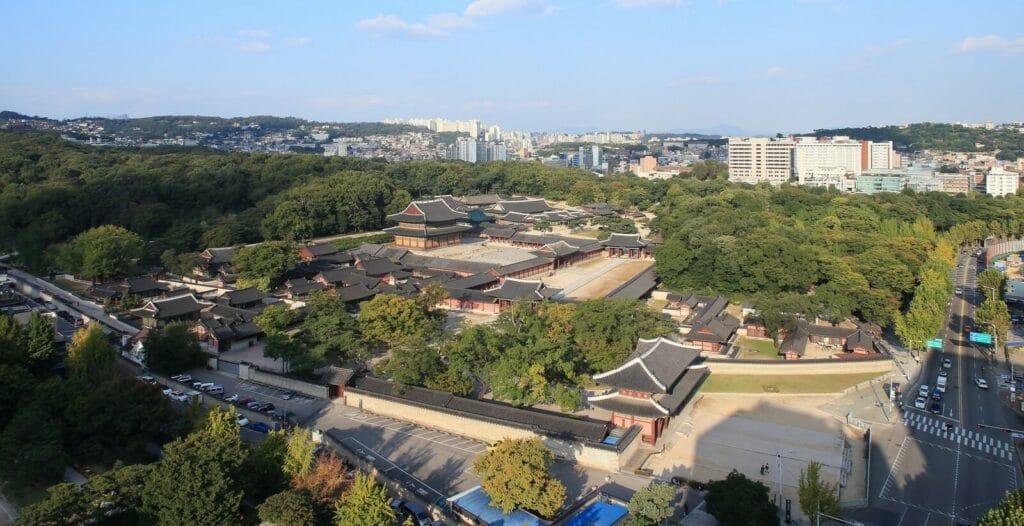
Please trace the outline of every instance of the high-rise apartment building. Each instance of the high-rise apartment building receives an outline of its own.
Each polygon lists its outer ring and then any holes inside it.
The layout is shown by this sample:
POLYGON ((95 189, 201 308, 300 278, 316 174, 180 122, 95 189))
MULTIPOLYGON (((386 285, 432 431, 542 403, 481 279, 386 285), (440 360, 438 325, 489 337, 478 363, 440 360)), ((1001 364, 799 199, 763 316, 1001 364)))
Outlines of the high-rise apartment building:
POLYGON ((893 161, 894 154, 893 149, 893 143, 890 141, 882 142, 862 141, 862 166, 863 170, 887 170, 900 168, 898 166, 894 166, 893 161))
POLYGON ((772 184, 780 184, 789 180, 792 174, 794 141, 786 139, 750 138, 729 138, 729 181, 744 182, 754 184, 761 182, 768 182, 772 184))

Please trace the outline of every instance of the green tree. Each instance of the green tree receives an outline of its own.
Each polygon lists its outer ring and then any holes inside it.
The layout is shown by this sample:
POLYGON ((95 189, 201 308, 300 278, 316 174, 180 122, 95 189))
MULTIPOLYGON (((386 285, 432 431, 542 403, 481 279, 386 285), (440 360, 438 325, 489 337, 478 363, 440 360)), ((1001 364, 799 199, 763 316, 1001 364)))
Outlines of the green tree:
POLYGON ((1024 491, 1019 491, 1007 492, 999 504, 999 505, 986 511, 978 520, 978 526, 1017 526, 1024 525, 1024 491))
POLYGON ((398 342, 391 348, 389 358, 378 367, 381 373, 391 378, 396 382, 407 385, 424 385, 427 379, 435 377, 443 372, 444 367, 436 350, 423 340, 415 339, 409 339, 398 342))
POLYGON ((284 474, 292 478, 304 477, 312 471, 314 466, 314 452, 316 445, 313 441, 309 430, 300 428, 296 428, 288 434, 285 453, 283 460, 282 467, 284 474))
POLYGON ((995 337, 1004 341, 1011 324, 1008 308, 1005 302, 993 297, 985 300, 977 309, 975 313, 975 319, 977 323, 985 327, 993 332, 995 337))
POLYGON ((119 460, 111 470, 92 476, 85 486, 85 493, 89 500, 93 515, 98 521, 105 515, 114 513, 125 514, 137 514, 142 506, 142 496, 146 481, 156 468, 156 464, 143 464, 123 465, 119 460))
POLYGON ((29 360, 38 366, 46 366, 53 358, 56 348, 54 341, 54 326, 51 320, 41 315, 38 311, 34 311, 30 316, 27 331, 27 335, 28 343, 27 347, 29 360))
POLYGON ((448 392, 458 396, 468 396, 472 393, 473 387, 473 381, 469 376, 449 366, 442 371, 426 379, 424 384, 427 388, 448 392))
POLYGON ((977 280, 979 290, 984 294, 986 298, 992 297, 994 293, 996 299, 1002 299, 1003 289, 1005 281, 1005 275, 1000 271, 993 269, 986 269, 979 274, 977 280))
POLYGON ((206 427, 167 445, 161 462, 151 477, 147 480, 143 495, 144 508, 162 525, 184 524, 217 526, 238 524, 243 492, 238 483, 241 467, 245 458, 245 447, 241 441, 233 411, 223 411, 215 407, 209 412, 206 427))
POLYGON ((279 359, 283 361, 285 371, 300 373, 310 372, 325 363, 322 355, 317 355, 299 339, 278 333, 267 336, 263 351, 264 356, 275 359, 279 359))
POLYGON ((4 473, 4 478, 7 482, 18 485, 25 485, 46 483, 58 480, 66 467, 68 458, 63 446, 63 436, 61 422, 35 404, 34 404, 17 412, 0 435, 0 472, 4 473))
POLYGON ((309 494, 303 491, 287 490, 270 496, 258 508, 259 518, 265 522, 281 526, 307 526, 316 523, 316 512, 314 503, 309 494))
POLYGON ((712 481, 705 484, 707 511, 712 515, 724 526, 776 526, 779 521, 777 506, 770 501, 769 488, 762 483, 748 479, 745 475, 734 470, 723 480, 712 481))
POLYGON ((820 475, 821 464, 814 462, 809 462, 805 469, 801 469, 798 485, 798 498, 801 508, 808 517, 813 517, 819 512, 834 516, 839 514, 840 508, 836 485, 827 483, 821 480, 820 475))
POLYGON ((390 526, 394 524, 395 514, 389 505, 389 498, 386 489, 374 481, 371 475, 360 472, 355 477, 348 493, 343 500, 338 502, 335 513, 335 523, 339 526, 390 526))
POLYGON ((638 338, 650 338, 669 335, 675 332, 674 324, 664 320, 640 301, 599 299, 583 302, 576 306, 570 322, 575 344, 582 353, 587 363, 587 372, 603 372, 619 366, 634 348, 638 338))
POLYGON ((538 437, 522 439, 505 439, 486 452, 478 456, 473 465, 473 472, 481 477, 481 485, 496 506, 508 513, 517 508, 522 508, 533 511, 544 517, 550 518, 560 509, 565 499, 565 488, 559 480, 552 478, 549 471, 554 458, 553 453, 545 447, 538 437))
POLYGON ((198 252, 193 252, 179 253, 172 249, 167 249, 161 254, 160 261, 167 270, 174 274, 184 277, 191 276, 201 265, 203 261, 198 252))
POLYGON ((47 489, 48 495, 46 499, 22 509, 19 517, 13 522, 17 526, 42 526, 72 524, 78 524, 89 518, 89 506, 87 497, 79 487, 72 483, 60 483, 47 489))
POLYGON ((190 325, 185 322, 173 322, 160 329, 151 330, 143 341, 143 347, 145 351, 145 364, 154 371, 166 374, 175 374, 202 366, 206 363, 207 355, 202 351, 196 336, 192 331, 190 325))
POLYGON ((27 355, 28 340, 23 327, 12 317, 5 314, 0 314, 0 362, 13 365, 28 365, 27 355))
POLYGON ((412 338, 426 339, 436 333, 439 327, 438 319, 414 300, 391 294, 380 294, 362 305, 359 316, 361 332, 365 338, 382 342, 392 345, 400 341, 412 338))
POLYGON ((126 274, 135 268, 138 258, 142 257, 145 249, 143 241, 136 234, 121 227, 113 225, 103 225, 85 231, 79 234, 58 250, 57 263, 66 270, 89 279, 106 278, 126 274))
POLYGON ((674 511, 671 504, 675 498, 677 492, 675 487, 669 484, 661 483, 654 483, 637 491, 629 501, 628 507, 633 526, 655 526, 660 524, 666 519, 671 517, 674 511))
POLYGON ((281 283, 286 272, 294 268, 298 261, 298 248, 294 243, 283 241, 268 241, 258 245, 240 248, 235 254, 232 260, 232 264, 239 275, 237 285, 241 288, 254 286, 264 292, 268 292, 281 283))
POLYGON ((270 305, 264 308, 262 312, 254 318, 254 322, 268 335, 283 334, 296 320, 299 314, 296 310, 291 308, 288 304, 281 302, 281 303, 270 305))
POLYGON ((245 490, 246 495, 254 501, 261 501, 274 494, 282 491, 287 487, 288 479, 283 470, 283 465, 287 444, 285 432, 281 430, 268 433, 266 439, 251 447, 244 463, 240 480, 245 490))
POLYGON ((68 348, 68 364, 75 375, 92 383, 97 384, 114 374, 116 363, 115 351, 108 341, 100 326, 96 323, 91 323, 86 327, 78 330, 73 337, 68 348))

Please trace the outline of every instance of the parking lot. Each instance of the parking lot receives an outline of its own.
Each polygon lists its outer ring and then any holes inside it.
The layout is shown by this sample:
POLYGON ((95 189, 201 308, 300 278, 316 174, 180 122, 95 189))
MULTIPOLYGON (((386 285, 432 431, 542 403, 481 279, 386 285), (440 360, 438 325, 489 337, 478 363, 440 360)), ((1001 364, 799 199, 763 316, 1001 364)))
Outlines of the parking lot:
MULTIPOLYGON (((259 401, 272 403, 278 408, 277 413, 284 415, 283 410, 291 413, 296 422, 302 423, 328 404, 327 400, 318 399, 298 393, 290 400, 285 400, 283 397, 285 390, 273 387, 246 381, 217 371, 195 370, 188 373, 193 377, 192 381, 212 382, 224 386, 224 392, 222 396, 206 395, 221 399, 232 394, 238 394, 240 398, 251 398, 259 401)), ((191 383, 188 384, 188 390, 192 389, 191 383)))

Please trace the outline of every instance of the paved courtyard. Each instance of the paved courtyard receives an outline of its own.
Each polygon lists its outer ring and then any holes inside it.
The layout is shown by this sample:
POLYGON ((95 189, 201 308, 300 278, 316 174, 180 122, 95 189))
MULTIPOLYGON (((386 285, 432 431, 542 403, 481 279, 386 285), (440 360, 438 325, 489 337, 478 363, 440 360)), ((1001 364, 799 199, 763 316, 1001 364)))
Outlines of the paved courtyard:
POLYGON ((500 245, 477 241, 429 250, 412 250, 413 252, 426 256, 477 262, 491 263, 499 265, 506 265, 528 260, 536 256, 527 250, 506 245, 500 245))
POLYGON ((552 275, 540 278, 548 287, 563 289, 556 299, 568 298, 585 300, 590 299, 602 298, 623 284, 652 266, 655 262, 648 260, 634 260, 598 257, 558 270, 552 275))

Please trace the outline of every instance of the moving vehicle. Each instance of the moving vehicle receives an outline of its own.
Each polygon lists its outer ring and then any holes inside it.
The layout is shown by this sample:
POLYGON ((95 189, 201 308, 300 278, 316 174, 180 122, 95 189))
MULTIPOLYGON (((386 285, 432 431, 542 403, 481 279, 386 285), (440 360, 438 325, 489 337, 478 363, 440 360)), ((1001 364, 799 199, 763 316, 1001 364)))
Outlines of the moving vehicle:
POLYGON ((948 369, 952 367, 952 363, 951 359, 945 357, 942 361, 942 367, 948 369))
POLYGON ((289 400, 293 398, 296 392, 288 390, 290 391, 285 391, 282 395, 282 399, 287 400, 289 400))
POLYGON ((146 383, 153 384, 157 383, 154 377, 149 375, 143 375, 138 377, 139 380, 144 382, 146 383))
POLYGON ((944 369, 940 369, 938 373, 938 376, 943 378, 948 376, 948 371, 944 369))
POLYGON ((920 409, 925 409, 926 405, 926 398, 921 396, 919 396, 915 399, 914 406, 915 408, 920 409))
POLYGON ((955 294, 958 296, 962 296, 963 294, 963 289, 959 287, 958 286, 955 290, 955 294))
POLYGON ((931 396, 934 401, 941 401, 942 399, 943 392, 937 387, 936 387, 931 396))
POLYGON ((944 393, 946 391, 947 381, 947 377, 940 375, 937 379, 937 384, 935 390, 936 392, 940 392, 944 393))
POLYGON ((930 412, 934 414, 941 414, 942 412, 942 404, 938 402, 933 402, 929 408, 930 412))
POLYGON ((988 384, 986 380, 982 378, 975 378, 975 383, 978 388, 984 389, 988 389, 988 384))

